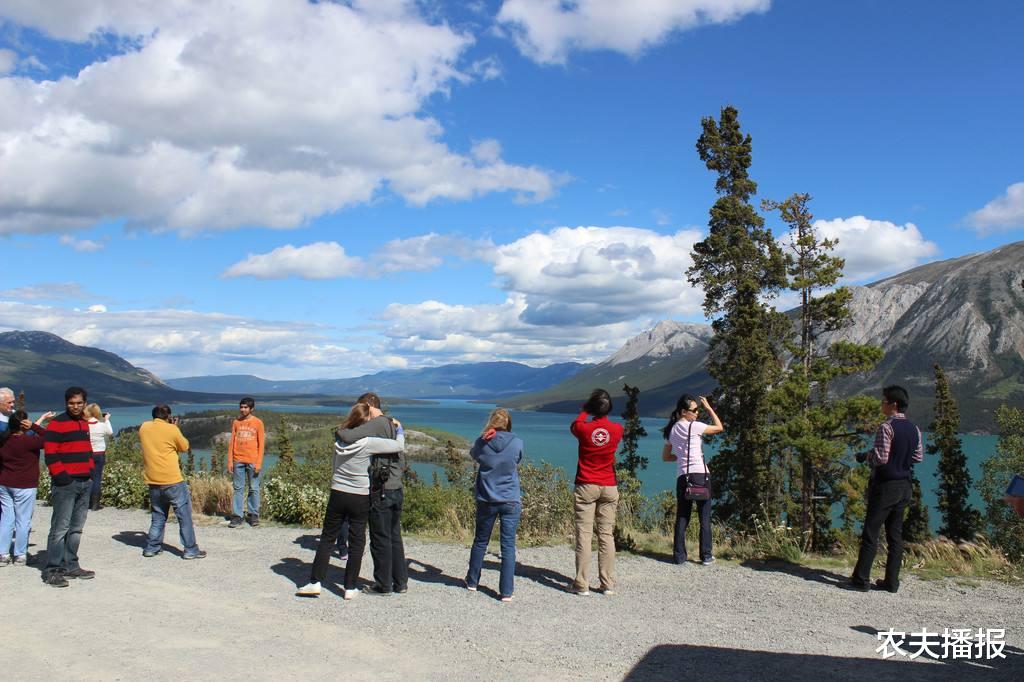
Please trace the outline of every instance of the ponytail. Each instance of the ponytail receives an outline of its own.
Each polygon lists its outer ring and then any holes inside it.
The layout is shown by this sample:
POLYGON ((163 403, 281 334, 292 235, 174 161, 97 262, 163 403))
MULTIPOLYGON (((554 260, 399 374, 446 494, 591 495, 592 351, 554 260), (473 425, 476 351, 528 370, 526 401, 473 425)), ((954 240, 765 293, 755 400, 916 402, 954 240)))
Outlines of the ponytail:
POLYGON ((678 422, 681 417, 683 412, 689 409, 691 403, 697 404, 696 398, 689 394, 683 394, 678 400, 675 408, 671 414, 666 425, 662 430, 664 439, 668 440, 674 425, 678 422))

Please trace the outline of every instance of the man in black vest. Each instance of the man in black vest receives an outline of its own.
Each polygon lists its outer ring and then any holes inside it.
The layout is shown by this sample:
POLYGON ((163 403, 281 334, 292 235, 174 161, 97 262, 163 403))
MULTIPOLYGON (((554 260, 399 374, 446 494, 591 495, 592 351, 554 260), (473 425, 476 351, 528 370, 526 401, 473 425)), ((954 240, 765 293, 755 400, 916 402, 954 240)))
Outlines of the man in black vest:
POLYGON ((856 456, 859 462, 867 461, 872 468, 867 495, 867 507, 858 559, 850 584, 853 589, 864 591, 870 590, 870 572, 876 554, 881 526, 885 525, 888 549, 884 579, 878 579, 875 587, 894 593, 899 589, 899 576, 903 554, 902 529, 905 511, 912 497, 912 466, 923 460, 923 439, 920 431, 904 414, 909 402, 907 390, 894 385, 884 388, 881 410, 887 418, 877 430, 873 449, 856 456))

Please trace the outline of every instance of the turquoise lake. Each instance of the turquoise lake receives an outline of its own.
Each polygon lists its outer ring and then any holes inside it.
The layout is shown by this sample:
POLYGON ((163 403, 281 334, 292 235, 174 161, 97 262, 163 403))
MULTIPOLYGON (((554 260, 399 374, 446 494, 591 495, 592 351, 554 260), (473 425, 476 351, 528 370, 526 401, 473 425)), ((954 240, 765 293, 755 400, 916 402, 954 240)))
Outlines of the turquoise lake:
MULTIPOLYGON (((569 425, 575 415, 561 413, 512 411, 513 429, 524 441, 526 459, 536 461, 545 460, 563 469, 571 480, 575 473, 577 451, 575 438, 569 433, 569 425)), ((472 441, 478 435, 493 405, 456 400, 441 400, 428 404, 399 406, 389 412, 409 427, 427 426, 450 432, 472 441)), ((662 462, 660 456, 663 442, 659 431, 664 425, 664 420, 646 418, 642 421, 649 435, 640 441, 640 453, 649 459, 648 468, 639 474, 646 494, 675 489, 675 464, 662 462)), ((973 480, 977 482, 981 475, 981 463, 995 452, 997 436, 963 434, 961 438, 973 480)), ((926 456, 924 462, 915 468, 930 510, 930 520, 934 530, 940 524, 935 495, 937 458, 926 456)), ((111 408, 111 418, 114 429, 136 425, 151 418, 149 407, 111 408)), ((271 403, 257 404, 256 414, 278 411, 320 413, 341 413, 337 408, 317 406, 276 405, 271 403)), ((173 404, 175 414, 213 409, 237 409, 237 404, 173 404)), ((412 468, 428 480, 438 466, 417 462, 412 468)), ((979 509, 983 509, 981 498, 976 489, 972 493, 972 503, 979 509)), ((197 457, 208 457, 208 451, 195 450, 197 457)), ((708 461, 713 463, 713 449, 709 447, 708 461)), ((264 413, 264 421, 272 422, 264 413)))

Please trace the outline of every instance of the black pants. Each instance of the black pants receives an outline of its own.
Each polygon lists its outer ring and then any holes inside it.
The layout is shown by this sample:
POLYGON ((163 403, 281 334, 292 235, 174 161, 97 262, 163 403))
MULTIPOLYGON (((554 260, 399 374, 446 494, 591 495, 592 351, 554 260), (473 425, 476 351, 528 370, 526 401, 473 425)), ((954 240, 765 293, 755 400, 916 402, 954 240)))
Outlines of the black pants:
POLYGON ((105 453, 95 453, 93 458, 94 460, 94 468, 92 476, 92 485, 90 499, 90 506, 95 506, 101 500, 102 490, 102 474, 106 458, 105 453))
POLYGON ((368 495, 359 495, 331 490, 325 515, 323 528, 312 569, 311 581, 321 583, 325 580, 331 554, 342 525, 343 520, 347 518, 350 524, 348 533, 349 557, 346 565, 344 587, 348 590, 355 589, 357 585, 366 541, 366 525, 369 512, 370 499, 368 495))
POLYGON ((407 588, 408 580, 408 571, 401 532, 401 516, 404 494, 402 489, 375 491, 371 495, 371 502, 369 516, 370 546, 374 567, 374 580, 383 592, 403 590, 407 588))
MULTIPOLYGON (((674 563, 681 564, 687 562, 686 531, 691 517, 694 501, 684 499, 686 476, 678 476, 676 485, 677 507, 674 531, 673 552, 674 563)), ((700 557, 702 561, 712 557, 711 508, 711 499, 696 501, 700 525, 699 542, 700 557)), ((708 483, 706 474, 689 474, 696 485, 703 485, 708 483)))
POLYGON ((912 492, 912 482, 908 479, 887 481, 872 481, 869 485, 867 497, 867 508, 858 559, 852 579, 856 583, 864 585, 869 584, 871 569, 877 552, 880 527, 885 524, 888 552, 885 570, 885 581, 891 589, 897 589, 899 585, 899 577, 904 549, 902 535, 902 529, 905 511, 911 500, 912 492))

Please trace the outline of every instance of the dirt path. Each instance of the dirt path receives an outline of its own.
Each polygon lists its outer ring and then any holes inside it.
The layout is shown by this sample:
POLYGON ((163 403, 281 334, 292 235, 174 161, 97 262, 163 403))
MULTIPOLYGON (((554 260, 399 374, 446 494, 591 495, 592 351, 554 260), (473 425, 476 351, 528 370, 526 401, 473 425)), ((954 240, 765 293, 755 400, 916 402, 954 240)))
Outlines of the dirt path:
MULTIPOLYGON (((5 615, 0 637, 0 666, 6 679, 265 679, 525 679, 772 679, 803 674, 853 680, 1024 679, 1024 589, 989 582, 973 587, 908 578, 899 594, 848 592, 835 586, 844 577, 835 573, 774 566, 742 566, 722 562, 708 569, 692 564, 682 568, 653 559, 620 554, 618 595, 579 597, 564 592, 573 563, 569 547, 521 548, 514 601, 505 605, 496 600, 497 557, 488 555, 480 593, 461 589, 469 551, 463 546, 414 540, 407 542, 412 571, 409 593, 386 598, 364 595, 345 603, 332 583, 317 601, 295 598, 293 589, 307 578, 316 544, 315 531, 277 527, 229 529, 219 524, 196 529, 201 547, 210 553, 203 561, 181 561, 175 525, 168 526, 168 551, 148 560, 140 555, 149 516, 146 512, 106 509, 90 515, 80 552, 83 566, 97 571, 97 578, 57 590, 42 584, 38 565, 0 567, 0 601, 5 615), (882 661, 875 632, 891 628, 918 633, 923 627, 940 632, 945 628, 1005 628, 1006 658, 979 667, 961 661, 896 658, 882 661)), ((51 509, 38 506, 30 553, 43 552, 51 509)), ((368 579, 371 570, 368 556, 361 572, 368 579)), ((335 568, 328 581, 342 579, 335 568)))

